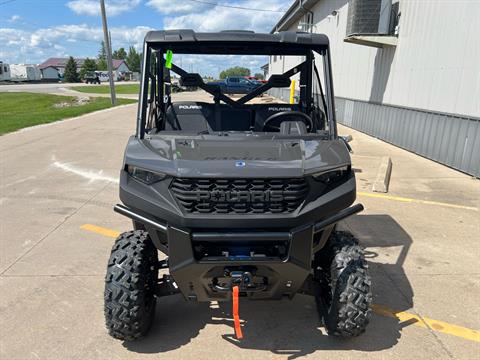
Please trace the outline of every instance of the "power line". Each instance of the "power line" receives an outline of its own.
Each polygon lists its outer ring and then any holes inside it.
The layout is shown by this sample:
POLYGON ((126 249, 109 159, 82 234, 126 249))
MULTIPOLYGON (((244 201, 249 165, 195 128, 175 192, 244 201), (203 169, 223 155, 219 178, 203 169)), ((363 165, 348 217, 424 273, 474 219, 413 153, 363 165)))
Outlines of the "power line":
POLYGON ((231 8, 251 11, 268 12, 283 13, 286 11, 284 10, 279 10, 265 9, 253 8, 238 6, 221 4, 202 0, 188 0, 188 1, 205 4, 212 5, 220 7, 231 8))

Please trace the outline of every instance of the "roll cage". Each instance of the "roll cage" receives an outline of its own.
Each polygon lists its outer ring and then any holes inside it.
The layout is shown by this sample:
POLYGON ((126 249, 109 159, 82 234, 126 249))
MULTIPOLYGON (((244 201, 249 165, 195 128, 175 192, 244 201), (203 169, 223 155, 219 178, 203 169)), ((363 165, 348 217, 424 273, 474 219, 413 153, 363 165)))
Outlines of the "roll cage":
POLYGON ((149 122, 152 127, 160 128, 160 122, 164 121, 167 107, 172 105, 169 87, 165 85, 170 83, 170 71, 179 75, 183 85, 197 87, 212 95, 216 104, 222 102, 234 108, 248 108, 247 102, 270 89, 290 86, 290 76, 300 73, 299 110, 304 113, 310 115, 315 107, 313 87, 314 78, 318 84, 318 91, 316 95, 324 110, 329 132, 329 138, 333 139, 337 138, 331 63, 328 39, 325 35, 293 32, 282 32, 275 34, 258 34, 248 31, 227 31, 216 33, 196 33, 192 30, 170 30, 168 31, 151 31, 145 36, 142 67, 142 74, 138 109, 136 137, 143 139, 149 122), (168 52, 175 54, 256 55, 295 55, 303 57, 304 61, 281 74, 271 75, 267 82, 236 101, 222 93, 219 87, 205 83, 199 73, 189 73, 174 63, 169 64, 167 69, 165 56, 168 52), (323 58, 324 90, 315 62, 315 52, 323 58))

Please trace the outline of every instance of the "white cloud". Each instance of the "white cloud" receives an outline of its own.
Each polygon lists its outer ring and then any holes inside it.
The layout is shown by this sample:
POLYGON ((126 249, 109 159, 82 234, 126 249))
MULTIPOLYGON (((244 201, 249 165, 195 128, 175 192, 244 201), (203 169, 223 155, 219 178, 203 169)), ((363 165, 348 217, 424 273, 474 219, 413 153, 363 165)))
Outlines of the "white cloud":
MULTIPOLYGON (((96 57, 100 44, 103 39, 103 32, 101 27, 91 27, 84 24, 78 25, 63 25, 52 27, 38 29, 34 31, 25 31, 12 28, 0 28, 0 43, 5 45, 1 47, 2 60, 12 63, 23 62, 40 63, 50 57, 63 57, 69 55, 80 57, 96 57)), ((111 27, 112 41, 113 48, 135 46, 138 51, 142 48, 143 39, 147 31, 152 30, 150 27, 137 26, 132 28, 124 27, 111 27)))
MULTIPOLYGON (((42 28, 32 31, 20 30, 12 28, 0 28, 0 59, 12 63, 23 62, 40 63, 50 57, 64 57, 70 55, 77 57, 96 57, 103 35, 101 27, 94 27, 83 24, 63 25, 42 28)), ((253 30, 259 32, 269 32, 281 16, 281 13, 243 10, 198 3, 187 0, 145 0, 146 5, 164 15, 159 17, 163 22, 165 28, 191 28, 197 31, 217 31, 227 29, 238 29, 253 30)), ((248 67, 254 72, 258 72, 261 65, 267 61, 266 57, 242 57, 225 55, 216 57, 203 57, 192 55, 176 55, 174 60, 178 65, 182 64, 185 70, 198 72, 210 75, 217 76, 220 70, 236 65, 248 67)), ((141 52, 144 35, 152 28, 142 26, 132 27, 111 27, 113 48, 134 46, 141 52)), ((290 0, 259 0, 233 1, 219 0, 220 3, 236 6, 277 10, 286 9, 290 4, 290 0)), ((99 5, 98 0, 73 0, 66 3, 72 10, 80 14, 99 15, 99 5)), ((131 9, 139 4, 141 0, 106 0, 108 15, 115 15, 131 9)))
MULTIPOLYGON (((166 14, 179 14, 176 16, 164 18, 165 28, 172 29, 181 29, 190 28, 196 31, 215 31, 233 29, 253 30, 259 32, 269 32, 282 15, 280 12, 262 11, 256 11, 223 7, 192 2, 187 0, 176 1, 173 6, 169 0, 150 0, 148 5, 152 6, 161 13, 166 14)), ((238 2, 229 2, 228 6, 239 6, 247 8, 281 11, 289 7, 291 1, 283 0, 265 0, 261 1, 253 0, 238 2)))
POLYGON ((145 4, 151 7, 163 14, 168 14, 166 15, 175 14, 183 14, 195 12, 201 12, 215 7, 215 5, 206 4, 202 3, 192 2, 188 0, 150 0, 145 4))
POLYGON ((7 21, 10 23, 14 23, 20 20, 21 20, 21 16, 17 15, 12 15, 7 21))
MULTIPOLYGON (((69 1, 66 5, 73 11, 78 14, 84 15, 95 16, 100 16, 100 6, 99 1, 95 0, 72 0, 74 1, 69 1)), ((140 0, 107 0, 105 4, 106 8, 106 12, 108 16, 115 16, 121 13, 129 11, 139 5, 140 0)))

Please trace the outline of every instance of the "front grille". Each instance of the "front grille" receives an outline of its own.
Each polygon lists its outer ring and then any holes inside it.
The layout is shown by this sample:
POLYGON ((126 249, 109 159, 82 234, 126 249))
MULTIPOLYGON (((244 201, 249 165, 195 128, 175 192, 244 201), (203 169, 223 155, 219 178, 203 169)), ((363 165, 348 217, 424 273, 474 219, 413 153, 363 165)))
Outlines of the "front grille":
POLYGON ((304 178, 277 179, 229 179, 175 178, 171 185, 171 191, 179 204, 188 213, 244 214, 272 214, 293 213, 305 199, 308 192, 308 184, 304 178))

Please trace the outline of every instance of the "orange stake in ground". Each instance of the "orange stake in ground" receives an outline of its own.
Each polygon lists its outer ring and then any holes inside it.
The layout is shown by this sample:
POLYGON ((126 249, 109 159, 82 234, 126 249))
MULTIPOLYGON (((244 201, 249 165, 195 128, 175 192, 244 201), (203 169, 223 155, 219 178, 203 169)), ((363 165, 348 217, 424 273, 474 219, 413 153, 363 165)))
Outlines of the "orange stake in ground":
POLYGON ((239 287, 234 285, 233 290, 232 298, 233 304, 233 314, 234 320, 235 334, 238 340, 243 339, 243 335, 241 330, 239 314, 239 287))

